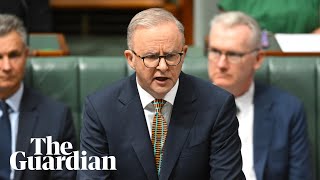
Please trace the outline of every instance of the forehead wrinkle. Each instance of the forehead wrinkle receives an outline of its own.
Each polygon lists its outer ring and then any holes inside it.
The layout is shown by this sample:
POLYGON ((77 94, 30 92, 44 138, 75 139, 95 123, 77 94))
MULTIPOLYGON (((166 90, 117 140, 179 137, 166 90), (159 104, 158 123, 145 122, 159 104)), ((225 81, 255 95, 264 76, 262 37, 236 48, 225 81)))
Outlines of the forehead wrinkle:
POLYGON ((146 54, 147 53, 151 54, 162 53, 169 53, 177 51, 181 51, 177 49, 180 48, 181 40, 181 36, 178 30, 177 31, 178 35, 171 32, 174 31, 170 29, 170 31, 162 28, 162 26, 166 26, 169 24, 163 24, 155 27, 145 28, 141 27, 137 28, 132 39, 134 40, 134 45, 136 49, 142 53, 146 54), (144 33, 148 33, 147 37, 151 35, 149 34, 155 34, 150 38, 148 40, 144 33), (160 32, 162 33, 158 33, 159 28, 161 29, 160 32))
POLYGON ((175 48, 177 47, 176 44, 170 43, 168 42, 170 41, 166 41, 169 43, 163 42, 165 43, 159 43, 156 45, 148 45, 143 49, 140 51, 143 53, 155 54, 168 53, 177 52, 175 51, 180 52, 180 49, 179 48, 175 48))

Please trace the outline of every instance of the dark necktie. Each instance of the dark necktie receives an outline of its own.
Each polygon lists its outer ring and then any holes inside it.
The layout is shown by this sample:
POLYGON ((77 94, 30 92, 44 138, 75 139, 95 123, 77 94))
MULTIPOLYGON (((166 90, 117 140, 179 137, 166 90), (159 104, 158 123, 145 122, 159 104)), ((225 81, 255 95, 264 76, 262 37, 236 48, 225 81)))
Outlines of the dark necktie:
POLYGON ((161 166, 163 151, 163 145, 164 145, 167 133, 167 124, 161 112, 162 107, 163 107, 166 102, 165 100, 161 99, 156 99, 152 102, 155 108, 155 114, 153 119, 152 132, 152 137, 151 139, 153 147, 156 164, 158 175, 160 174, 161 166))
POLYGON ((1 179, 9 180, 10 178, 10 174, 11 170, 10 165, 10 161, 9 163, 11 152, 11 126, 8 111, 8 106, 5 102, 1 100, 0 103, 0 107, 2 111, 2 115, 0 119, 0 135, 1 139, 0 148, 0 179, 3 180, 1 179))

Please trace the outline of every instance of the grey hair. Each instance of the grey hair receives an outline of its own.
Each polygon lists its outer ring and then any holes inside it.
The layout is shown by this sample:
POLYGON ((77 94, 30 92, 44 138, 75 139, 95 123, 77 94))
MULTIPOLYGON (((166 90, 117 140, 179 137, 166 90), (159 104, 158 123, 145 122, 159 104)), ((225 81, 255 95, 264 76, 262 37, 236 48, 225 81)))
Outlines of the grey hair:
POLYGON ((17 16, 8 14, 0 14, 0 36, 4 36, 11 32, 16 31, 20 36, 21 37, 24 44, 25 45, 27 45, 27 32, 23 24, 23 23, 17 16))
POLYGON ((251 44, 257 48, 260 48, 261 46, 261 30, 257 22, 251 17, 242 12, 236 11, 228 11, 230 12, 226 12, 219 14, 212 19, 211 22, 211 28, 212 28, 217 25, 223 25, 230 28, 235 27, 233 26, 243 25, 247 26, 252 32, 251 44))
POLYGON ((175 17, 174 18, 173 14, 161 8, 149 8, 151 9, 144 10, 135 15, 131 20, 127 29, 127 44, 129 49, 133 49, 133 43, 132 41, 133 35, 137 27, 151 28, 163 23, 171 22, 175 23, 182 35, 182 41, 183 45, 185 42, 184 31, 184 27, 180 21, 175 17))

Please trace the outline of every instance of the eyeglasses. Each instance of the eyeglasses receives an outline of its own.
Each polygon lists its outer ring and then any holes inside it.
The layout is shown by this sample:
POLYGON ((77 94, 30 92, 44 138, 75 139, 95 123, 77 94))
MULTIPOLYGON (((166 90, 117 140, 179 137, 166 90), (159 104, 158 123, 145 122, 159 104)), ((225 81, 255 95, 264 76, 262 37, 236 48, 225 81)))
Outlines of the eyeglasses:
POLYGON ((181 56, 185 53, 182 52, 178 53, 169 53, 165 55, 161 55, 153 54, 147 55, 142 57, 135 52, 136 51, 131 50, 137 57, 141 58, 145 66, 149 68, 153 68, 158 66, 160 62, 160 59, 163 58, 165 59, 167 65, 170 66, 175 66, 179 64, 181 60, 181 56))
POLYGON ((240 63, 242 59, 244 56, 255 52, 259 50, 258 48, 252 50, 247 52, 236 52, 230 51, 222 52, 222 51, 215 48, 209 48, 208 50, 208 54, 209 60, 211 60, 216 61, 220 59, 222 55, 225 55, 226 59, 228 62, 233 63, 240 63))

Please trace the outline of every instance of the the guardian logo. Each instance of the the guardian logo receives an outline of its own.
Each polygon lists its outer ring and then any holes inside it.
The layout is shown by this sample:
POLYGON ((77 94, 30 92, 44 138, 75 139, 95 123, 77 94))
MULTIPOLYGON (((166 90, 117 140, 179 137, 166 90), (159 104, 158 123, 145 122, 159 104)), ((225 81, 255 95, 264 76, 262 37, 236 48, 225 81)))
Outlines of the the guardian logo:
POLYGON ((60 145, 57 141, 52 142, 52 136, 48 136, 45 138, 30 138, 30 145, 34 142, 35 146, 35 151, 34 156, 25 157, 25 152, 21 151, 14 152, 10 157, 10 163, 11 167, 15 170, 23 170, 27 169, 32 170, 63 170, 63 164, 65 164, 65 168, 69 170, 116 170, 116 158, 113 156, 105 156, 101 157, 93 156, 87 157, 87 151, 81 151, 81 157, 79 151, 66 152, 74 148, 70 142, 64 142, 60 145), (41 152, 41 145, 46 145, 47 151, 45 155, 41 152), (19 161, 17 162, 17 157, 22 157, 27 160, 19 161), (54 146, 54 153, 52 151, 54 146))

